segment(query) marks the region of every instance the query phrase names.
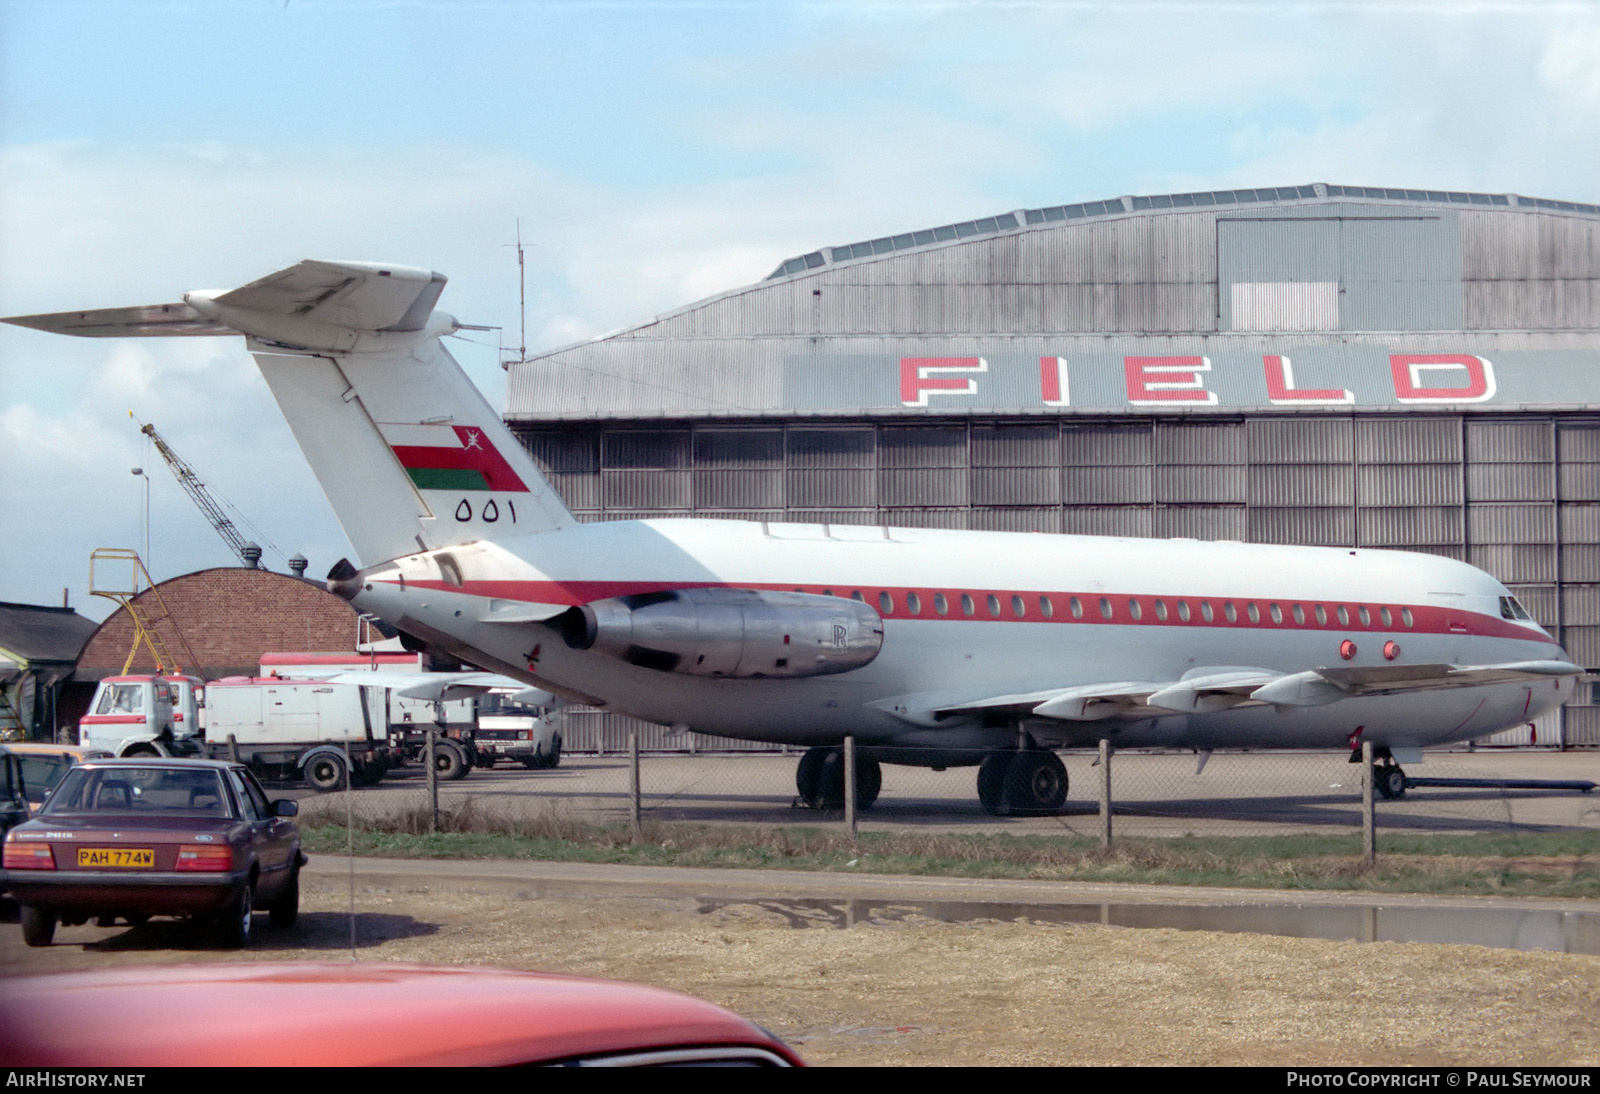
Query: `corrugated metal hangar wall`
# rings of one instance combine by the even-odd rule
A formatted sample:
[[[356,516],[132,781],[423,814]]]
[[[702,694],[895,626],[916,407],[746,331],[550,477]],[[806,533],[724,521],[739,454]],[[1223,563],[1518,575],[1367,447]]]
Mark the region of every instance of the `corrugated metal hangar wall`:
[[[603,338],[511,365],[507,418],[583,519],[689,515],[1402,548],[1462,557],[1504,580],[1582,665],[1600,663],[1600,207],[1498,195],[1318,186],[1141,197],[1029,210],[813,252],[785,262],[770,278]],[[1535,729],[1538,744],[1600,745],[1600,709],[1587,696]],[[1526,744],[1534,734],[1522,728],[1495,741]]]

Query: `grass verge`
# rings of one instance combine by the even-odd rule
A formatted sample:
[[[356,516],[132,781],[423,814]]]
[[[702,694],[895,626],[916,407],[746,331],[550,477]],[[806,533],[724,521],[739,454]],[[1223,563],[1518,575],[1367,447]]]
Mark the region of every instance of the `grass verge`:
[[[814,828],[646,823],[640,842],[631,841],[627,828],[587,824],[550,814],[514,819],[487,817],[469,803],[443,820],[444,831],[427,835],[425,812],[401,813],[353,830],[308,818],[300,830],[308,853],[343,853],[350,840],[357,855],[422,858],[498,858],[700,867],[759,868],[934,876],[1096,881],[1215,886],[1585,898],[1600,897],[1600,832],[1536,833],[1510,832],[1462,836],[1380,835],[1376,866],[1363,867],[1358,836],[1198,837],[1120,840],[1110,851],[1101,851],[1095,840],[1072,836],[1022,836],[905,832],[863,832],[853,840],[844,832]]]

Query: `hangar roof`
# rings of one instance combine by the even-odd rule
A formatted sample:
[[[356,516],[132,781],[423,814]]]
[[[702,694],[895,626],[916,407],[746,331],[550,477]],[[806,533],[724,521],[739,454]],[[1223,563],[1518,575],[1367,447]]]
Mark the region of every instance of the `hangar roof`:
[[[821,267],[911,249],[936,246],[980,236],[1056,223],[1169,209],[1184,210],[1256,205],[1313,205],[1330,201],[1377,200],[1389,205],[1400,203],[1539,209],[1600,216],[1600,205],[1503,194],[1313,183],[1304,185],[1119,197],[1102,200],[1011,211],[986,217],[817,250],[785,260],[766,280],[779,279]]]

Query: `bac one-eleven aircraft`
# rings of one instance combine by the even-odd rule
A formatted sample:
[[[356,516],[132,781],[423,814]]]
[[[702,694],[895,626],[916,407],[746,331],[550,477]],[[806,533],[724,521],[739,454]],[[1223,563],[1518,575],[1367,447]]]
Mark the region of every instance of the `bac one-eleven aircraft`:
[[[1368,739],[1383,758],[1378,788],[1396,794],[1405,786],[1397,764],[1424,746],[1479,736],[1531,719],[1566,699],[1580,670],[1496,579],[1464,563],[1421,554],[1372,550],[690,519],[579,523],[439,341],[461,326],[435,307],[446,278],[421,268],[308,260],[234,290],[188,292],[180,303],[12,318],[19,325],[84,336],[242,334],[354,548],[362,568],[343,560],[329,576],[328,588],[429,646],[575,701],[713,735],[811,746],[797,766],[798,791],[811,804],[838,802],[844,792],[840,744],[848,734],[858,742],[857,805],[877,797],[883,761],[935,767],[977,765],[981,803],[993,813],[1053,811],[1065,800],[1066,771],[1053,749],[1108,740],[1115,746],[1348,748]]]

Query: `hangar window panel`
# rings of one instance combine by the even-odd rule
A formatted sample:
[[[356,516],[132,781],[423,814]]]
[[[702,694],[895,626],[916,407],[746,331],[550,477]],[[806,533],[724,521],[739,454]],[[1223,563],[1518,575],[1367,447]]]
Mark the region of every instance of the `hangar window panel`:
[[[1467,561],[1506,583],[1554,581],[1556,576],[1556,548],[1545,545],[1474,545],[1467,550]]]
[[[1314,417],[1252,417],[1245,420],[1245,453],[1252,464],[1349,464],[1355,452],[1355,426],[1347,419],[1318,419]]]
[[[1251,508],[1248,515],[1247,538],[1250,542],[1328,546],[1348,546],[1354,543],[1355,513],[1347,507],[1324,508],[1285,507],[1281,508]]]
[[[640,470],[607,470],[601,473],[602,500],[606,510],[659,509],[681,510],[690,508],[690,477],[688,471]]]
[[[1057,467],[1060,462],[1060,429],[1055,425],[1018,424],[973,425],[971,435],[971,460],[974,467]]]
[[[787,505],[792,508],[803,507],[864,507],[877,505],[877,473],[871,469],[849,468],[792,468],[786,473]]]
[[[1245,462],[1245,430],[1243,421],[1210,423],[1179,423],[1160,420],[1156,426],[1155,456],[1159,464],[1168,466],[1241,464]]]
[[[1432,553],[1441,553],[1433,548],[1449,545],[1459,545],[1463,542],[1462,512],[1459,507],[1413,505],[1393,508],[1364,508],[1357,511],[1358,542],[1364,546],[1425,547]],[[1449,548],[1448,557],[1460,557],[1460,546]]]
[[[1589,668],[1600,667],[1600,627],[1586,626],[1568,626],[1563,629],[1563,646],[1576,664]]]
[[[937,425],[933,426],[885,426],[879,431],[879,465],[886,468],[954,468],[968,466],[968,439],[966,425]]]
[[[852,428],[791,428],[786,432],[787,461],[790,468],[857,467],[871,468],[875,465],[876,441],[875,432],[869,427]]]
[[[782,506],[784,502],[784,476],[782,470],[709,470],[697,468],[693,474],[694,508],[699,509]]]
[[[597,429],[567,432],[521,432],[519,438],[537,465],[544,471],[559,473],[597,472],[600,466],[600,434]]]
[[[884,523],[877,509],[790,509],[782,519],[788,522],[802,524],[825,525],[878,526]]]
[[[1061,476],[1057,469],[1044,467],[978,467],[971,471],[971,498],[974,505],[1045,505],[1058,503],[1061,499]]]
[[[1240,466],[1203,466],[1161,466],[1155,470],[1155,492],[1157,502],[1244,502],[1246,485],[1245,467]]]
[[[1547,464],[1517,463],[1482,463],[1472,462],[1467,465],[1469,499],[1476,501],[1553,501],[1557,485],[1553,468]]]
[[[1563,501],[1600,501],[1600,464],[1576,463],[1562,463],[1558,473],[1558,485],[1560,496]]]
[[[964,508],[928,508],[924,509],[908,509],[886,510],[884,514],[884,520],[890,527],[964,529],[969,528],[968,511]]]
[[[1353,504],[1354,482],[1351,468],[1346,464],[1277,464],[1264,466],[1251,466],[1248,470],[1247,499],[1252,506],[1328,506]]]
[[[1061,497],[1069,504],[1147,504],[1154,500],[1152,470],[1147,466],[1130,466],[1083,467],[1069,466],[1062,469]]]
[[[784,434],[782,428],[729,430],[719,429],[702,429],[695,432],[693,442],[694,463],[697,468],[761,468],[782,467],[784,460]]]
[[[1590,422],[1564,422],[1557,425],[1557,440],[1560,457],[1564,462],[1600,462],[1600,423]]]
[[[1600,625],[1600,585],[1567,585],[1561,591],[1561,612],[1564,623],[1568,625]],[[1529,604],[1530,612],[1542,623],[1546,618]]]
[[[1365,464],[1414,463],[1459,463],[1462,458],[1460,419],[1451,416],[1443,418],[1407,418],[1359,419],[1356,424],[1356,448],[1358,459]]]
[[[1050,507],[1028,507],[982,508],[975,507],[971,510],[970,528],[982,530],[1039,533],[1057,533],[1061,531],[1061,509]]]
[[[1063,426],[1061,437],[1063,465],[1085,467],[1109,465],[1128,466],[1150,466],[1154,446],[1153,430],[1150,425],[1091,425],[1079,426],[1068,423]]]
[[[1153,533],[1153,512],[1148,506],[1134,507],[1084,507],[1066,507],[1062,513],[1063,531],[1071,534],[1138,537],[1150,537]]]
[[[1559,515],[1560,541],[1568,543],[1600,543],[1600,505],[1578,503],[1559,506]]]
[[[591,510],[600,508],[600,476],[598,472],[586,472],[582,473],[551,473],[546,476],[554,488],[569,508],[573,510]]]
[[[1246,530],[1246,510],[1241,506],[1210,506],[1189,505],[1157,507],[1154,514],[1154,535],[1164,538],[1190,538],[1208,540],[1230,539],[1243,541]]]
[[[1554,432],[1548,419],[1520,421],[1482,421],[1468,417],[1465,422],[1467,454],[1474,461],[1489,463],[1550,463],[1554,457]]]
[[[1555,541],[1557,530],[1555,507],[1548,505],[1472,505],[1467,507],[1467,541],[1473,544],[1547,544]]]
[[[603,466],[608,469],[666,469],[687,468],[690,463],[690,434],[688,430],[656,431],[606,431],[603,440]]]
[[[969,498],[967,470],[963,468],[885,468],[878,471],[879,504],[885,506],[930,506],[967,505]]]

